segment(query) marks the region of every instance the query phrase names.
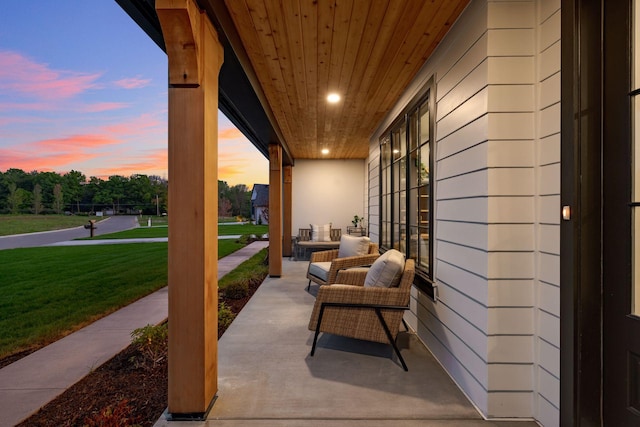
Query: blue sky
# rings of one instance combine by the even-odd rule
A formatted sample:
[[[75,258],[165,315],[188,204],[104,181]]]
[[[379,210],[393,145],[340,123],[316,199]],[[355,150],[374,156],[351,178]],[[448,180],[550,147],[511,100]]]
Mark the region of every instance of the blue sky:
[[[128,176],[135,173],[167,177],[167,57],[113,0],[35,0],[27,2],[4,2],[0,16],[0,172],[12,168],[63,173],[72,170],[82,171],[86,176],[106,177],[116,174]],[[226,181],[231,185],[240,184],[268,183],[268,162],[223,114],[219,112],[219,179]]]

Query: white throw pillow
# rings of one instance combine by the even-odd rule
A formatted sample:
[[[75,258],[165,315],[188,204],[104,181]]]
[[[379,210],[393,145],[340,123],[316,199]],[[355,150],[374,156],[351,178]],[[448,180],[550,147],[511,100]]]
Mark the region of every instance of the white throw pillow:
[[[373,263],[366,276],[364,286],[367,287],[394,287],[398,286],[401,277],[404,270],[405,259],[404,254],[392,248],[383,254]]]
[[[359,237],[347,235],[341,235],[340,243],[339,247],[338,258],[348,257],[353,256],[360,256],[368,254],[369,250],[370,240],[368,237],[364,236]]]
[[[331,242],[330,233],[330,228],[331,228],[330,224],[318,225],[314,224],[310,224],[312,231],[312,236],[311,240],[315,242]]]

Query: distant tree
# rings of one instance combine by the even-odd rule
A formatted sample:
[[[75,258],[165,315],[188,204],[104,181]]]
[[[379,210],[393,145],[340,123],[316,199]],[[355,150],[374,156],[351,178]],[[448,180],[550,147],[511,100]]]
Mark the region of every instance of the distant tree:
[[[76,205],[76,212],[80,212],[80,201],[83,195],[83,186],[86,181],[86,176],[80,172],[73,170],[63,175],[62,183],[64,196],[66,204],[72,205],[74,201]]]
[[[230,188],[227,182],[225,181],[220,181],[219,179],[218,184],[218,196],[219,200],[223,198],[229,198],[229,192]]]
[[[54,188],[56,184],[61,184],[63,180],[62,176],[54,172],[39,172],[34,177],[34,182],[40,184],[42,189],[42,200],[43,206],[53,206],[55,199],[54,192]]]
[[[83,186],[83,195],[82,199],[83,203],[90,206],[90,212],[95,212],[95,204],[98,203],[96,195],[100,190],[100,186],[104,181],[94,176],[91,176],[87,184]]]
[[[111,199],[111,202],[113,207],[114,213],[118,213],[120,210],[120,204],[122,199],[126,196],[125,186],[128,178],[118,175],[111,175],[106,183],[105,183],[108,189],[108,193]]]
[[[19,214],[20,205],[22,204],[22,193],[18,191],[17,186],[15,182],[10,182],[8,185],[8,190],[9,192],[7,200],[8,208],[12,214]]]
[[[232,215],[236,216],[251,217],[251,211],[250,200],[251,194],[248,190],[247,186],[243,184],[239,184],[230,188],[228,197],[231,202],[232,206]]]
[[[33,187],[33,177],[20,169],[12,168],[6,171],[4,175],[7,183],[12,183],[16,184],[16,188],[22,188],[28,191],[32,191]]]
[[[228,217],[232,216],[232,207],[231,200],[230,202],[227,198],[223,198],[218,201],[218,217]]]
[[[33,195],[33,210],[34,214],[39,215],[42,211],[43,206],[42,203],[42,187],[37,182],[34,186]]]
[[[151,175],[149,178],[152,187],[152,191],[155,196],[156,208],[156,213],[159,214],[168,210],[168,181],[160,176],[155,175]]]
[[[54,195],[54,199],[52,207],[55,212],[59,214],[63,212],[62,211],[64,205],[64,201],[62,189],[62,185],[60,183],[56,183],[53,190]]]

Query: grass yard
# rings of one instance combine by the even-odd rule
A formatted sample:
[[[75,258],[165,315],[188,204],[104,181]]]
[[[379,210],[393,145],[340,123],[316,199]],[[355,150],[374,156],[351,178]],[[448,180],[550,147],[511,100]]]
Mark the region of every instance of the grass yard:
[[[89,217],[85,216],[61,215],[0,215],[0,236],[28,233],[40,231],[46,231],[81,226],[87,223]],[[93,220],[97,217],[91,217]]]
[[[232,224],[228,225],[219,225],[218,230],[220,235],[239,235],[254,234],[259,236],[268,233],[268,225],[261,225],[247,224],[241,225]]]
[[[34,345],[47,343],[83,326],[166,285],[167,281],[167,243],[150,243],[149,244],[107,245],[90,247],[47,247],[9,250],[0,251],[0,307],[0,357]]]
[[[47,344],[166,285],[167,281],[167,243],[145,243],[111,245],[46,247],[6,250],[0,251],[0,340],[0,358],[34,346]],[[231,240],[220,240],[218,245],[219,259],[243,247],[241,243]]]
[[[168,227],[148,227],[144,226],[142,227],[115,233],[100,235],[93,238],[96,239],[114,239],[137,238],[151,238],[168,237]],[[218,229],[219,235],[245,235],[249,234],[262,235],[268,232],[268,225],[258,225],[246,224],[244,225],[219,225]]]

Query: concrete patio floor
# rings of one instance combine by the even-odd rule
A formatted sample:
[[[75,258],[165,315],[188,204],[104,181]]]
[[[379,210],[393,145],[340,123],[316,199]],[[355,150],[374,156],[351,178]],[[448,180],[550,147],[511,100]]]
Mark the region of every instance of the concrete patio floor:
[[[314,300],[315,285],[307,292],[306,270],[308,263],[284,260],[282,278],[267,278],[219,341],[218,394],[207,421],[199,422],[166,421],[163,415],[154,427],[204,426],[239,427],[267,427],[319,426],[378,427],[396,426],[529,427],[538,425],[531,421],[485,421],[413,333],[400,333],[398,343],[410,371],[405,372],[396,359],[390,346],[321,334],[314,358],[310,356],[313,334],[307,327]]]

